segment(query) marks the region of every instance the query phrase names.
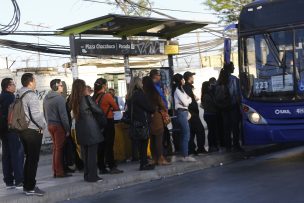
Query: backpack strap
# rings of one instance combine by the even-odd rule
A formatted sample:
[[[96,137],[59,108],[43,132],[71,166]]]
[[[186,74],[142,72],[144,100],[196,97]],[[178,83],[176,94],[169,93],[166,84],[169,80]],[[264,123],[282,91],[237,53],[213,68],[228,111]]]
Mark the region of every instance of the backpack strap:
[[[101,95],[97,103],[98,103],[99,108],[102,101],[102,99],[106,93],[105,93],[101,94]],[[110,111],[111,106],[109,104],[109,106],[105,114],[106,119]],[[97,97],[98,99],[98,96]]]

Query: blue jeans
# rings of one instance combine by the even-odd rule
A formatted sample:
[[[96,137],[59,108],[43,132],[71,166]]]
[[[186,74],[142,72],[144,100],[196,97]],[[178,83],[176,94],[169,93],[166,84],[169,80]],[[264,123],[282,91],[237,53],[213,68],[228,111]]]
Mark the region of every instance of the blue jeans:
[[[180,150],[182,155],[184,156],[188,156],[188,148],[190,137],[190,129],[188,121],[188,111],[177,110],[177,116],[181,129],[180,146]]]
[[[21,142],[17,133],[13,132],[10,132],[5,135],[4,136],[2,140],[2,164],[3,168],[4,182],[8,185],[17,185],[23,182],[23,173],[24,153],[23,146]]]

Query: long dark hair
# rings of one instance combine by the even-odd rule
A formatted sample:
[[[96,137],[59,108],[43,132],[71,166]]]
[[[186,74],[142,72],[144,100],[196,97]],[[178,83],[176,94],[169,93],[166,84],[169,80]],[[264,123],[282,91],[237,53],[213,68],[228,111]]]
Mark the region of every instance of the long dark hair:
[[[222,68],[219,75],[218,81],[217,81],[219,85],[223,85],[227,86],[229,82],[229,71],[228,73],[227,69]]]
[[[85,89],[86,89],[86,85],[85,81],[80,79],[77,79],[73,82],[71,94],[69,98],[69,107],[73,112],[73,114],[76,120],[79,120],[80,114],[80,104],[81,100],[84,95]]]
[[[210,85],[209,81],[206,81],[202,83],[201,96],[201,101],[203,104],[203,99],[205,95],[205,94],[209,92]]]
[[[95,99],[96,101],[98,94],[98,93],[103,87],[103,85],[107,84],[107,80],[103,78],[99,78],[95,81],[94,86],[94,93],[92,97],[94,101]]]
[[[149,100],[156,106],[157,106],[159,100],[161,99],[159,94],[157,90],[154,85],[152,78],[148,76],[144,76],[142,80],[143,84],[143,89]]]
[[[130,82],[129,87],[127,93],[127,100],[132,98],[133,95],[136,90],[141,90],[141,92],[143,87],[141,78],[137,77],[133,77]]]
[[[183,87],[182,89],[182,84],[183,76],[180,74],[178,73],[174,75],[173,78],[173,90],[172,92],[174,96],[174,93],[177,88],[181,91],[184,92]]]

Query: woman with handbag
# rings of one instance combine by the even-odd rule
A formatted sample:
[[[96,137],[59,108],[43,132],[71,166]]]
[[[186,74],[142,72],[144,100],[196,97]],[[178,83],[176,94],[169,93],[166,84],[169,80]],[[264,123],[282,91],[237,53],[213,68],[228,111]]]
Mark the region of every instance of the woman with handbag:
[[[103,179],[97,176],[97,151],[98,143],[102,142],[104,138],[102,134],[102,127],[105,123],[97,123],[97,117],[106,120],[104,115],[102,111],[93,101],[86,91],[86,86],[85,81],[78,79],[74,81],[70,98],[69,106],[73,113],[74,117],[76,121],[76,133],[77,141],[81,146],[81,155],[84,162],[84,180],[88,182],[99,182]]]
[[[138,141],[138,146],[140,158],[140,170],[153,170],[155,166],[148,163],[147,154],[148,141],[150,132],[150,126],[149,126],[151,115],[155,110],[145,94],[143,90],[143,85],[141,79],[138,77],[134,77],[131,81],[129,87],[127,97],[127,106],[128,104],[127,113],[131,119],[130,130],[130,135],[132,139]]]
[[[175,74],[173,77],[174,86],[173,87],[174,96],[175,108],[177,115],[178,120],[181,127],[181,145],[182,161],[187,162],[193,162],[197,160],[189,156],[188,151],[188,147],[190,136],[190,129],[188,121],[191,117],[191,115],[188,110],[188,107],[192,101],[191,96],[190,98],[184,90],[182,86],[186,83],[185,82],[182,75],[180,74]]]
[[[153,160],[153,164],[158,165],[169,165],[170,163],[164,158],[163,153],[163,144],[164,126],[164,122],[163,117],[161,112],[167,112],[167,110],[161,97],[155,87],[152,78],[148,76],[147,76],[143,78],[143,89],[149,100],[152,104],[155,109],[151,118],[150,129],[151,129],[150,136],[150,148],[152,155]]]

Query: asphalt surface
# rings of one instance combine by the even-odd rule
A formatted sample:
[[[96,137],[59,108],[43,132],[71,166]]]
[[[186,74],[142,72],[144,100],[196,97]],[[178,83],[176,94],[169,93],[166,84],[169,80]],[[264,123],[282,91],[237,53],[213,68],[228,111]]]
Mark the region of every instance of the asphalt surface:
[[[232,163],[227,165],[211,168],[188,174],[155,181],[126,188],[119,189],[90,196],[70,200],[64,202],[73,203],[81,203],[79,202],[94,203],[104,202],[113,203],[170,203],[185,203],[183,202],[200,203],[220,203],[218,202],[232,203],[304,203],[304,147],[298,147],[266,155]]]

